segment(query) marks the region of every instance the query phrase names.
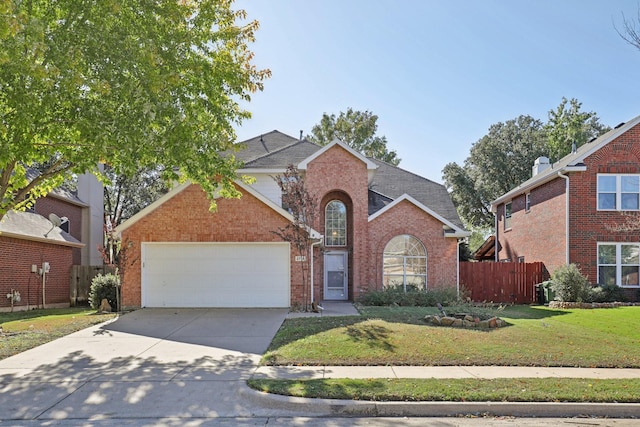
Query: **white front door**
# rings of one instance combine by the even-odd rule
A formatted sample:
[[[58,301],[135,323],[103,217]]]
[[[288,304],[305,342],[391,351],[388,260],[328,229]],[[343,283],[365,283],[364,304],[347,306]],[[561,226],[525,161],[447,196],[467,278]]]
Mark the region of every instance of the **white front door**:
[[[348,300],[348,269],[347,265],[348,261],[348,252],[329,252],[324,254],[324,300]]]

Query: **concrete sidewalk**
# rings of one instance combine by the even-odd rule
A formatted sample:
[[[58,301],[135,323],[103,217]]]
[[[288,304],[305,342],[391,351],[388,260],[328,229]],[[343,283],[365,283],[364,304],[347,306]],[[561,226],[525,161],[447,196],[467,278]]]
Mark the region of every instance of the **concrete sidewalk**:
[[[503,378],[574,378],[597,379],[640,379],[640,369],[594,368],[536,367],[494,366],[259,366],[251,377],[257,379],[265,378],[272,379],[317,379],[340,378],[365,379],[370,378],[404,378],[425,379],[430,378],[445,379],[468,378],[488,379]]]

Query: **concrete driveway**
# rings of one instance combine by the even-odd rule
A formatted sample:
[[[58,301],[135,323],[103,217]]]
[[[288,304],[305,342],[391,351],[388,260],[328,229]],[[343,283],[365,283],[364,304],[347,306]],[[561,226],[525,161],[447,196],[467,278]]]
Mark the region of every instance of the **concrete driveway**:
[[[287,315],[287,309],[142,309],[122,316],[108,324],[90,328],[38,347],[0,362],[0,420],[58,420],[114,418],[239,417],[271,414],[268,409],[261,411],[245,399],[246,381],[256,369],[260,358]]]

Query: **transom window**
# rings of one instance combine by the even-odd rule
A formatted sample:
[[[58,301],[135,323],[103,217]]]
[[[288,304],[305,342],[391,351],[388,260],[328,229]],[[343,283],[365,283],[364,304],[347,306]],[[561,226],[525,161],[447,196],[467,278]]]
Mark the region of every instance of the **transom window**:
[[[640,286],[639,278],[640,266],[640,243],[598,243],[598,284],[616,285],[626,287],[636,287]]]
[[[598,210],[640,210],[640,175],[631,175],[599,174],[597,179],[598,195]]]
[[[326,205],[325,212],[325,244],[328,246],[347,246],[347,222],[346,207],[344,203],[337,200],[333,200]]]
[[[426,290],[427,284],[427,255],[426,250],[421,241],[410,235],[398,235],[391,239],[385,247],[383,257],[383,285],[385,288],[392,287],[402,287],[405,291],[410,290]]]

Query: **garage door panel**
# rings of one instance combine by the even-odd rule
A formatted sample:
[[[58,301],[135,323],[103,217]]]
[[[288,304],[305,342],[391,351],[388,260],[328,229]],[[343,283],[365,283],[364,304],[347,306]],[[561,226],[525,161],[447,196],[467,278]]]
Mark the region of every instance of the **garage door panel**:
[[[227,244],[223,243],[143,243],[142,304],[148,307],[288,307],[290,298],[289,294],[290,270],[289,245],[285,243],[246,244],[242,243]]]

